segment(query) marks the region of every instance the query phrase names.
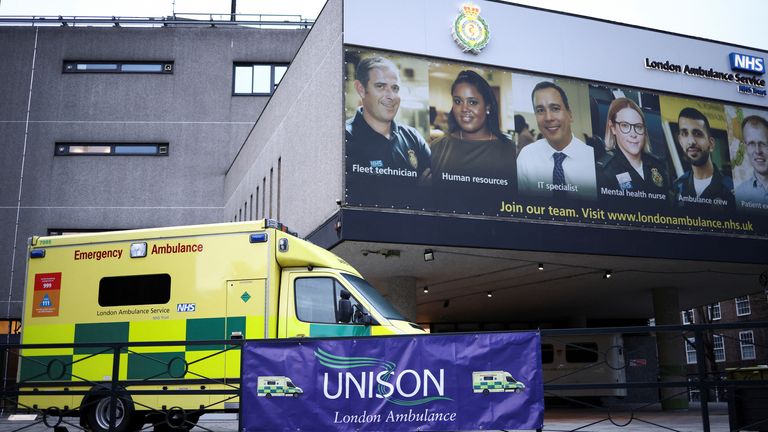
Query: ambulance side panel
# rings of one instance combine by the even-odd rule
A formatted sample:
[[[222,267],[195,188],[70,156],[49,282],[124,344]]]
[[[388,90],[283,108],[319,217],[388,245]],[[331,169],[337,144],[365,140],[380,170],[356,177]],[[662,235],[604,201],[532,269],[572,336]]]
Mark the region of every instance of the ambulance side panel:
[[[197,341],[248,338],[277,337],[277,282],[279,269],[274,259],[273,239],[252,244],[248,232],[112,241],[46,247],[45,258],[29,259],[22,344],[86,342],[96,343],[158,341]],[[120,354],[119,380],[189,379],[211,378],[220,379],[239,377],[240,351],[225,351],[228,345],[205,345],[132,347]],[[107,347],[84,348],[25,349],[20,364],[19,383],[73,384],[80,382],[87,386],[112,379],[113,349]],[[34,401],[42,406],[78,406],[80,401],[57,397],[47,402]],[[146,242],[147,252],[144,258],[130,258],[131,243]],[[140,403],[156,407],[156,396],[142,396]],[[163,404],[173,403],[165,397]]]

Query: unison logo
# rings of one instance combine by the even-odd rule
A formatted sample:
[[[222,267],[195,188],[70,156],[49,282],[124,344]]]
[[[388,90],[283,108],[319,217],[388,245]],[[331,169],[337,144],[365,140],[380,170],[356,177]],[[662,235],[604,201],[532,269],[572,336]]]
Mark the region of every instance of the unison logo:
[[[314,353],[320,364],[333,369],[374,369],[351,372],[324,373],[323,382],[323,388],[324,396],[328,399],[334,399],[356,397],[363,399],[384,399],[388,402],[403,406],[415,406],[438,400],[453,400],[445,396],[444,368],[434,372],[428,369],[418,371],[411,369],[396,371],[396,363],[389,361],[368,357],[346,357],[333,355],[317,347]]]

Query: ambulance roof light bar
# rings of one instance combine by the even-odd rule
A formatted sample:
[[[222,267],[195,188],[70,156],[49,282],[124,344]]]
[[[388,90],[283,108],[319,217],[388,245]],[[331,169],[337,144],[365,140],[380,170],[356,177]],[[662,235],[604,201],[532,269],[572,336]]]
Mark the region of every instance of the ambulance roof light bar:
[[[298,233],[289,229],[288,227],[282,224],[273,219],[265,219],[265,228],[271,228],[287,233],[296,237],[298,237]]]

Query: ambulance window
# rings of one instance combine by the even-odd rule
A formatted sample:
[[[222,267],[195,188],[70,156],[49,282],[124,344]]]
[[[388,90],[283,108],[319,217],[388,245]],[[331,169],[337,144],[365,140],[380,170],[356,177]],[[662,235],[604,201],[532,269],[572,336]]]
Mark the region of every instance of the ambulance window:
[[[313,278],[296,278],[295,285],[296,311],[298,319],[305,322],[337,324],[336,317],[336,303],[340,295],[340,292],[343,287],[339,282],[332,278],[326,277],[317,277]],[[353,307],[359,303],[354,298],[350,298]]]
[[[570,343],[566,345],[566,362],[573,363],[596,363],[599,359],[598,347],[596,343],[590,342],[582,342],[580,343]]]
[[[541,344],[541,350],[542,364],[553,363],[554,359],[554,349],[552,344]]]
[[[98,302],[101,307],[145,305],[152,304],[166,304],[170,300],[171,280],[170,275],[166,274],[153,274],[151,275],[140,275],[109,277],[105,277],[100,280]]]

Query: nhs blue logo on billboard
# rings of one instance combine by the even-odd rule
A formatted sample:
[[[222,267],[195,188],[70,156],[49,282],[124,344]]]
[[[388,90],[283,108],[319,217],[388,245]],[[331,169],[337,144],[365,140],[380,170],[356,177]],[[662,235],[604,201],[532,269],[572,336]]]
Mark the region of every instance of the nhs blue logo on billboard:
[[[732,70],[742,71],[757,74],[765,74],[765,61],[762,57],[758,57],[745,54],[735,53],[730,53],[729,55],[730,65]]]

